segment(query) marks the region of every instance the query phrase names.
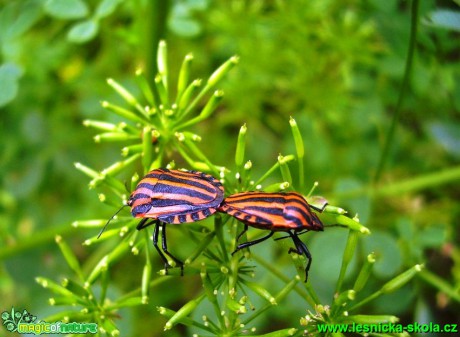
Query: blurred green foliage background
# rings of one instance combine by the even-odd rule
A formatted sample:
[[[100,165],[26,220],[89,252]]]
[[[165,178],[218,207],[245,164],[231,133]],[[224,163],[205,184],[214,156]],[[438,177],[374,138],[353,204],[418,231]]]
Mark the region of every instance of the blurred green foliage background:
[[[400,91],[408,51],[411,20],[410,1],[267,0],[85,1],[1,0],[0,5],[0,145],[0,259],[0,310],[22,306],[41,318],[54,310],[47,305],[48,293],[34,283],[37,274],[56,279],[70,273],[53,241],[56,234],[63,235],[83,262],[92,252],[80,244],[92,233],[70,227],[75,219],[110,217],[114,209],[100,205],[95,192],[87,189],[87,179],[73,168],[76,161],[101,169],[120,158],[119,147],[93,143],[94,132],[81,126],[85,118],[117,121],[98,104],[103,100],[121,102],[105,81],[109,76],[136,92],[133,73],[141,66],[151,75],[155,72],[155,48],[160,36],[168,40],[170,74],[177,74],[184,54],[194,53],[193,76],[200,77],[211,72],[232,55],[239,55],[240,63],[221,84],[225,94],[222,106],[212,119],[196,127],[206,154],[216,163],[228,166],[232,161],[239,127],[245,122],[248,127],[247,158],[252,159],[255,171],[265,172],[280,153],[294,152],[288,121],[292,115],[299,125],[306,146],[306,183],[320,182],[317,192],[358,217],[374,233],[360,242],[362,257],[374,250],[378,256],[373,281],[375,287],[415,263],[424,263],[433,278],[421,277],[392,295],[378,300],[367,308],[369,313],[389,313],[401,316],[402,322],[431,321],[442,323],[459,323],[460,258],[459,241],[460,76],[459,9],[455,1],[421,1],[419,12],[419,25],[413,69],[385,167],[375,190],[371,188]],[[148,306],[121,313],[120,327],[128,335],[158,336],[165,321],[155,310],[156,304],[176,308],[201,286],[185,277],[159,287]],[[347,236],[337,228],[307,238],[314,257],[310,280],[327,302]],[[260,332],[296,325],[308,308],[297,305],[294,295],[259,319]],[[121,295],[140,281],[130,278],[131,271],[138,271],[142,262],[133,257],[120,261],[112,276]],[[285,257],[268,244],[254,250],[287,271],[291,268]],[[174,251],[192,249],[182,239]],[[187,333],[178,328],[164,335],[179,336]],[[158,259],[153,262],[156,271],[162,267]]]

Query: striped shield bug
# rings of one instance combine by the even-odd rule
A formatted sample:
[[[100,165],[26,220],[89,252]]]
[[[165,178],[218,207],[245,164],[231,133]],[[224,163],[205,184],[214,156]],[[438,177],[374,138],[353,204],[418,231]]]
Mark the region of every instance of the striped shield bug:
[[[295,192],[279,193],[257,192],[243,192],[226,197],[218,210],[234,217],[244,224],[244,230],[237,236],[237,243],[242,235],[248,230],[248,226],[254,227],[260,229],[270,230],[269,234],[259,239],[239,244],[231,255],[244,248],[257,244],[266,240],[272,236],[277,231],[285,232],[289,235],[277,239],[291,238],[295,246],[289,250],[289,253],[294,252],[300,255],[304,255],[308,261],[305,270],[305,282],[307,282],[309,269],[312,261],[312,257],[307,247],[300,239],[298,235],[310,231],[323,231],[323,224],[315,213],[311,211],[311,208],[321,212],[326,205],[321,210],[309,205],[306,201],[303,196]]]
[[[142,178],[128,200],[126,205],[131,207],[132,216],[136,218],[143,218],[135,229],[140,230],[154,224],[153,243],[164,263],[166,271],[170,266],[164,253],[179,265],[183,274],[183,263],[168,251],[166,236],[166,224],[177,224],[194,222],[207,218],[216,212],[223,199],[224,189],[220,181],[209,175],[201,172],[160,169],[154,169]],[[163,253],[158,246],[158,242],[160,226],[162,230],[161,238]]]

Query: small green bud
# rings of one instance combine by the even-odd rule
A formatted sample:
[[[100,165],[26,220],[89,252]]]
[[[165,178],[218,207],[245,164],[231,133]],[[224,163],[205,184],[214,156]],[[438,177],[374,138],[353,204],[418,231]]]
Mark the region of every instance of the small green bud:
[[[227,298],[226,301],[226,306],[232,311],[238,314],[243,314],[247,311],[245,306],[243,305],[242,305],[233,299],[231,298]]]
[[[176,102],[179,101],[182,95],[188,84],[190,75],[191,64],[193,60],[193,56],[191,53],[186,55],[182,64],[179,75],[177,91],[177,97]]]
[[[237,56],[232,56],[231,58],[224,63],[215,71],[213,73],[209,78],[206,85],[210,87],[216,85],[222,78],[224,76],[238,63],[239,59]]]
[[[65,278],[61,283],[61,285],[76,295],[82,297],[88,297],[88,291],[81,285],[75,281],[74,280]]]
[[[199,115],[200,121],[205,119],[209,117],[215,110],[224,96],[224,92],[221,90],[216,90],[211,97]]]
[[[159,43],[158,47],[157,56],[157,62],[159,74],[161,74],[163,82],[164,82],[164,86],[167,87],[168,66],[167,57],[167,45],[165,41],[161,40]]]
[[[135,145],[130,145],[122,148],[121,152],[122,154],[122,156],[126,157],[133,154],[140,153],[143,151],[143,144],[133,144]]]
[[[96,228],[104,226],[107,221],[107,219],[101,219],[97,220],[82,220],[74,221],[72,224],[73,227],[78,228]]]
[[[55,240],[59,247],[67,263],[72,270],[76,272],[76,273],[79,277],[83,278],[83,274],[79,264],[78,260],[73,252],[67,244],[62,238],[59,234],[58,236],[55,237]]]
[[[126,109],[110,103],[104,100],[101,104],[103,108],[109,110],[122,117],[130,120],[136,122],[145,123],[147,120],[143,117],[141,117],[135,113],[131,111]]]
[[[119,173],[124,169],[135,162],[140,156],[140,154],[138,153],[122,161],[116,162],[110,166],[102,170],[101,173],[104,176],[111,175],[115,175]]]
[[[265,188],[264,189],[265,192],[278,192],[286,189],[289,188],[290,185],[289,182],[283,182],[281,183],[277,183],[270,185]]]
[[[198,116],[179,125],[178,128],[182,129],[191,125],[193,125],[206,119],[213,113],[219,104],[223,97],[223,91],[219,90],[216,90],[209,100],[201,112]],[[190,106],[187,111],[188,112],[190,108]]]
[[[85,127],[92,127],[100,130],[107,131],[114,131],[119,130],[119,127],[116,125],[111,123],[99,121],[91,120],[85,120],[84,119],[83,124]]]
[[[102,326],[99,327],[100,330],[104,330],[105,331],[104,335],[105,334],[109,335],[113,337],[119,336],[120,332],[119,331],[116,327],[114,323],[111,319],[105,319],[101,321]]]
[[[244,168],[244,169],[248,171],[249,170],[252,168],[252,164],[251,160],[249,160],[245,163]]]
[[[125,300],[120,300],[108,306],[107,310],[111,310],[119,308],[134,306],[142,305],[143,303],[143,298],[138,296],[136,297],[130,297],[123,299]]]
[[[200,79],[196,79],[186,88],[180,99],[178,103],[178,109],[182,111],[183,110],[189,105],[191,98],[195,95],[202,84],[202,80]]]
[[[116,141],[122,141],[138,139],[138,136],[126,133],[127,132],[108,132],[100,134],[94,136],[94,140],[97,144],[103,141],[115,142]]]
[[[76,163],[74,163],[75,168],[80,171],[82,172],[91,178],[96,179],[100,177],[100,176],[99,172],[96,171],[78,162]]]
[[[109,78],[108,80],[107,78],[107,83],[130,105],[134,106],[138,105],[138,103],[134,96],[127,90],[113,79]]]
[[[177,139],[179,142],[183,142],[185,141],[185,137],[184,133],[180,132],[175,132],[175,134],[174,134]]]
[[[408,282],[418,273],[424,268],[424,264],[418,264],[397,276],[383,285],[381,289],[382,293],[391,293],[405,285]]]
[[[346,290],[337,296],[334,301],[337,306],[344,306],[350,301],[354,300],[356,295],[356,292],[353,290]]]
[[[342,215],[347,214],[347,211],[342,208],[334,206],[328,205],[326,205],[326,207],[324,209],[325,212],[329,213],[333,213]]]
[[[370,324],[389,323],[397,323],[399,320],[399,318],[395,316],[389,315],[350,315],[352,316],[348,316],[347,321],[354,322],[360,324]]]
[[[264,298],[273,305],[277,305],[276,299],[268,292],[265,287],[257,283],[244,280],[243,283],[249,288],[253,291],[260,296]]]
[[[108,267],[109,255],[105,255],[98,263],[94,269],[93,269],[88,278],[86,281],[89,285],[94,283],[94,281],[98,278],[101,273],[101,272],[106,271]],[[108,232],[107,230],[106,233]]]
[[[182,132],[185,140],[185,138],[195,142],[201,142],[202,138],[198,135],[191,132],[186,131]]]
[[[75,300],[74,298],[62,297],[56,297],[52,298],[48,298],[50,299],[48,301],[51,306],[56,306],[61,305],[59,306],[65,305],[70,306],[68,305],[74,306],[78,304]]]
[[[342,225],[347,227],[355,231],[358,231],[363,234],[370,234],[370,230],[366,227],[361,224],[354,219],[352,219],[346,216],[341,214],[324,212],[322,214],[322,220],[324,220],[328,223],[333,223]]]
[[[365,261],[361,270],[356,279],[353,289],[357,292],[363,289],[370,275],[375,262],[375,253],[370,253],[367,257],[366,261]]]
[[[169,100],[165,77],[160,74],[159,74],[155,77],[154,81],[156,89],[160,98],[161,103],[160,108],[161,109],[163,104],[163,111],[169,104]]]
[[[142,285],[141,287],[143,303],[145,303],[144,299],[147,299],[148,302],[149,292],[149,288],[151,277],[152,271],[152,267],[147,256],[147,262],[144,266],[142,278]]]
[[[40,285],[44,288],[48,289],[57,294],[61,295],[66,298],[73,299],[74,302],[78,302],[80,298],[78,297],[72,292],[51,280],[46,278],[40,277],[38,277],[34,280]]]
[[[164,327],[164,331],[169,330],[175,325],[188,316],[197,306],[205,297],[205,295],[202,295],[197,298],[190,301],[180,308],[168,321]]]
[[[297,156],[299,160],[303,159],[304,155],[304,146],[302,137],[300,131],[296,122],[294,118],[290,117],[289,121],[293,135],[294,140],[296,149]]]
[[[101,174],[100,176],[90,181],[89,185],[90,189],[98,186],[102,183],[103,183],[112,188],[121,194],[123,194],[124,193],[126,189],[124,185],[120,180],[116,179],[110,175],[103,175]]]
[[[246,124],[243,124],[243,125],[240,129],[238,137],[236,150],[235,157],[235,163],[238,171],[240,171],[244,161],[245,152],[246,136],[247,128]]]
[[[156,106],[155,98],[153,93],[147,80],[142,69],[137,69],[135,73],[137,83],[148,103],[152,106]],[[145,110],[147,114],[151,114],[152,110],[148,109],[145,109]]]

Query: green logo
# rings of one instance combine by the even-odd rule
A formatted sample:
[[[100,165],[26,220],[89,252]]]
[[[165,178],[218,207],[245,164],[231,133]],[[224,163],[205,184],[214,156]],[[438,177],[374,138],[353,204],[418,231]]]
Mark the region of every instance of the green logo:
[[[37,335],[46,334],[56,334],[60,333],[67,334],[86,334],[90,333],[95,334],[98,330],[98,325],[95,323],[86,323],[70,322],[66,323],[60,322],[49,323],[42,320],[36,323],[37,317],[24,310],[15,310],[13,306],[10,312],[6,311],[2,312],[1,317],[5,328],[10,332],[17,332],[23,334],[33,334]]]
[[[21,323],[34,323],[37,317],[27,312],[27,310],[20,311],[16,311],[13,307],[10,312],[6,311],[2,312],[1,317],[4,325],[6,329],[10,332],[16,332],[18,329],[18,325]]]

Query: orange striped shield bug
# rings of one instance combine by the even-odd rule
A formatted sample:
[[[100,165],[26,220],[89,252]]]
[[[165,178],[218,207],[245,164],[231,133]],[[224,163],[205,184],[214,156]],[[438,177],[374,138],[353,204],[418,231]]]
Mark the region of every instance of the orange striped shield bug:
[[[323,231],[323,224],[315,213],[311,211],[312,208],[321,212],[326,205],[321,210],[309,205],[302,195],[295,192],[279,193],[257,192],[243,192],[226,197],[218,210],[226,213],[236,218],[244,224],[244,230],[237,236],[237,243],[242,235],[248,230],[248,226],[254,227],[260,229],[270,230],[269,234],[259,239],[239,244],[231,255],[244,248],[257,244],[266,240],[278,231],[286,232],[288,236],[278,238],[277,240],[290,237],[296,247],[289,249],[289,253],[294,252],[300,255],[304,255],[308,261],[305,270],[305,282],[307,282],[309,269],[312,261],[312,257],[306,245],[300,240],[299,235],[309,231]]]
[[[181,269],[183,274],[183,263],[168,251],[166,236],[166,224],[177,224],[194,222],[207,218],[216,212],[223,199],[224,189],[220,181],[209,175],[201,172],[160,169],[154,169],[142,178],[135,189],[131,194],[125,206],[130,206],[133,217],[142,219],[135,229],[140,230],[154,224],[153,243],[163,261],[166,270],[171,267],[164,254],[168,255]],[[158,246],[159,231],[161,226],[162,252]]]

